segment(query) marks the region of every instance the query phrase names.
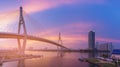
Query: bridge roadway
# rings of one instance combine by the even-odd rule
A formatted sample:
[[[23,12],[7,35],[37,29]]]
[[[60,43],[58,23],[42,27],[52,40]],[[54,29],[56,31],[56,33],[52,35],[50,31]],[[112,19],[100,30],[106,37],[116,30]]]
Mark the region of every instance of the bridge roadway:
[[[52,44],[58,46],[68,49],[68,48],[57,43],[44,38],[37,37],[29,35],[26,36],[27,38],[27,40],[31,40],[40,41]],[[22,39],[25,37],[24,35],[15,33],[12,33],[0,32],[0,38],[8,38],[19,39],[17,38]]]

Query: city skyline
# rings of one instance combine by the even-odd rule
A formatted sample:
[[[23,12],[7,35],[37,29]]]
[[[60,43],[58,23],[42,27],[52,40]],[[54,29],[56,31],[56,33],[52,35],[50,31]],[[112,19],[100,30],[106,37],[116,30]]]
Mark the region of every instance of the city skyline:
[[[99,42],[112,42],[116,49],[120,47],[120,40],[119,36],[120,32],[119,33],[120,22],[119,16],[120,18],[120,9],[118,9],[120,5],[115,3],[111,1],[99,0],[96,1],[92,0],[91,1],[85,0],[86,1],[78,0],[65,0],[67,1],[61,0],[56,1],[40,0],[25,0],[27,1],[21,0],[15,0],[9,1],[11,0],[7,0],[5,1],[0,1],[1,6],[0,4],[1,12],[0,10],[1,15],[0,16],[1,23],[0,24],[0,28],[2,28],[10,25],[18,24],[18,20],[14,19],[17,18],[12,15],[8,16],[8,18],[4,19],[3,15],[7,14],[8,11],[19,9],[20,5],[22,5],[25,12],[29,15],[34,18],[39,22],[32,26],[33,27],[37,27],[37,30],[36,28],[32,30],[31,31],[31,32],[35,32],[34,34],[39,36],[44,37],[57,42],[59,32],[61,32],[64,46],[71,48],[76,49],[88,48],[88,39],[87,37],[88,31],[92,30],[96,32],[96,41]],[[0,46],[3,47],[11,47],[11,46],[13,43],[10,42],[14,42],[17,40],[12,40],[8,39],[8,40],[1,39],[0,42],[1,42]],[[46,44],[44,43],[29,41],[28,44],[32,44],[30,45],[36,44],[36,46],[38,46],[37,44]],[[28,20],[24,22],[27,24],[28,24]],[[29,26],[27,26],[28,32],[29,30]],[[41,45],[38,47],[42,46],[43,47],[45,46]],[[17,47],[16,43],[18,42],[14,43]],[[53,46],[49,46],[52,48],[53,48]],[[1,29],[0,31],[3,31],[4,29],[3,30]],[[32,5],[35,4],[37,5]],[[54,48],[56,47],[55,45]],[[40,3],[42,4],[39,4]],[[19,17],[19,14],[18,15]],[[44,28],[41,28],[42,27]],[[9,44],[11,45],[8,45]]]

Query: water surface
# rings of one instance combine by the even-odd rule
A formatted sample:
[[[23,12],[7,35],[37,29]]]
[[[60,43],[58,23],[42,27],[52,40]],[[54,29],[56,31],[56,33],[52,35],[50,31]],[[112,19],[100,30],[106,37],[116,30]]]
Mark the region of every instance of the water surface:
[[[63,52],[61,56],[58,52],[39,52],[41,51],[37,52],[38,51],[34,52],[27,51],[26,53],[28,54],[39,55],[43,55],[43,57],[39,58],[28,59],[24,60],[8,62],[2,63],[4,64],[0,67],[89,67],[89,64],[85,62],[81,62],[77,59],[80,58],[81,56],[86,58],[89,57],[89,54],[87,53],[73,52],[69,53],[71,52],[64,53]]]

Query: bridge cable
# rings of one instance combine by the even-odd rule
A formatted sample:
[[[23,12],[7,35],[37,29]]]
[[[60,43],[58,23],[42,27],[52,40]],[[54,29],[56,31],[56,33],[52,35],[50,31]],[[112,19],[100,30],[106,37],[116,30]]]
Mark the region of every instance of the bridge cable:
[[[40,31],[41,30],[41,31],[44,30],[44,28],[42,24],[40,24],[40,22],[30,16],[30,15],[28,15],[29,14],[24,11],[25,12],[25,17],[26,17],[26,19],[28,19],[29,22],[30,24],[29,24],[30,26],[29,27],[31,26],[33,30],[31,31],[36,30],[34,31],[35,33],[32,33],[34,35],[34,34],[38,34],[37,36],[40,36],[40,34],[38,34],[39,33],[37,30],[39,30]],[[30,31],[29,31],[30,32]],[[37,32],[36,31],[37,31]]]

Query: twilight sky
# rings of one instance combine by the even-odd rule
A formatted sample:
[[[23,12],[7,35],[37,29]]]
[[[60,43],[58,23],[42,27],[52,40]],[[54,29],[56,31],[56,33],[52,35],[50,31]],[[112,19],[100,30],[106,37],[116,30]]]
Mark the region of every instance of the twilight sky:
[[[58,40],[58,34],[60,31],[62,35],[63,45],[69,48],[76,49],[84,49],[88,48],[88,33],[91,29],[92,30],[96,32],[96,42],[103,43],[108,42],[112,42],[115,48],[120,48],[120,4],[119,5],[120,1],[118,0],[84,0],[0,0],[0,24],[0,32],[12,32],[17,33],[17,29],[19,18],[19,8],[22,4],[24,11],[24,16],[27,27],[28,34],[29,34],[41,37],[57,42]],[[0,39],[0,47],[5,48],[16,48],[17,46],[17,40],[15,39]],[[41,48],[56,48],[56,46],[51,46],[53,45],[41,42],[33,41],[28,41],[27,44],[28,47]]]

